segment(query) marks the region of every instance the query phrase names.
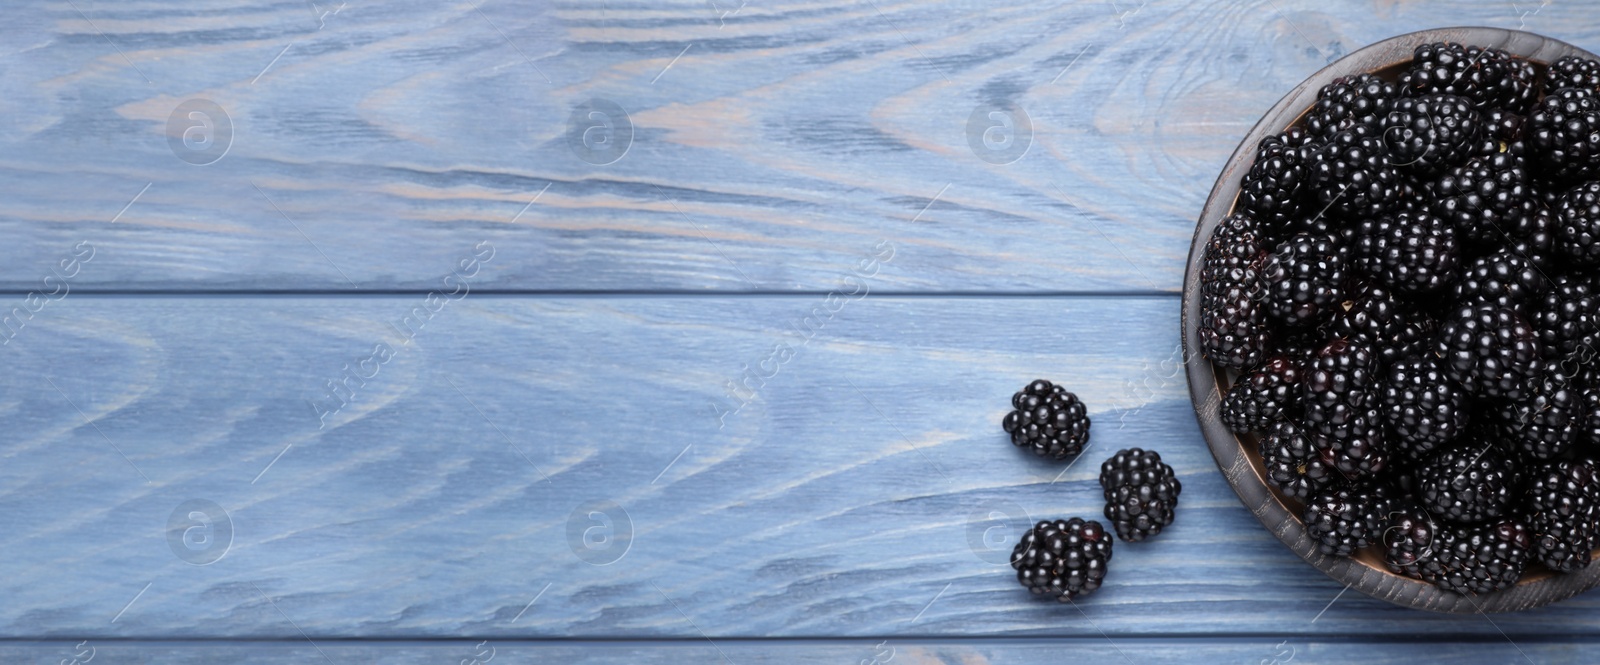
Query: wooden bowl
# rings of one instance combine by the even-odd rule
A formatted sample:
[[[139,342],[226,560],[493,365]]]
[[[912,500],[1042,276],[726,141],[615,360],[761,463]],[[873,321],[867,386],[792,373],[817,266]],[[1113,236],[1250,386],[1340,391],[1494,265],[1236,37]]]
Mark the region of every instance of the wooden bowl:
[[[1390,73],[1410,63],[1416,45],[1446,41],[1501,49],[1545,65],[1567,55],[1596,56],[1564,42],[1522,31],[1480,27],[1464,27],[1421,31],[1380,41],[1347,55],[1308,78],[1275,104],[1247,135],[1224,167],[1202,212],[1192,242],[1184,281],[1181,324],[1190,392],[1202,432],[1221,471],[1248,509],[1291,550],[1333,579],[1370,596],[1404,606],[1439,612],[1459,613],[1516,611],[1538,607],[1573,596],[1600,584],[1600,558],[1583,570],[1557,576],[1535,563],[1515,587],[1479,596],[1459,595],[1388,571],[1370,548],[1349,559],[1319,554],[1300,520],[1302,503],[1282,496],[1266,479],[1255,435],[1236,435],[1220,423],[1217,406],[1238,372],[1213,365],[1199,353],[1197,325],[1200,312],[1200,271],[1205,245],[1216,225],[1231,212],[1259,141],[1296,123],[1315,102],[1318,91],[1337,77],[1365,73]]]

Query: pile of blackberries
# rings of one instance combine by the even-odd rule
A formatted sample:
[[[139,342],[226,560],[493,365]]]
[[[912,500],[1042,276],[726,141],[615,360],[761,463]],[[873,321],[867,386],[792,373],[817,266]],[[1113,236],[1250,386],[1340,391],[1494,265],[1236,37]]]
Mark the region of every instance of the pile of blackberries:
[[[1533,561],[1560,573],[1587,566],[1600,534],[1600,270],[1600,62],[1569,56],[1546,66],[1495,49],[1440,43],[1420,46],[1399,76],[1359,75],[1334,80],[1297,125],[1260,142],[1233,211],[1209,237],[1201,267],[1199,343],[1207,359],[1238,374],[1219,405],[1221,422],[1238,433],[1257,433],[1264,474],[1284,497],[1301,506],[1305,528],[1324,555],[1346,556],[1367,546],[1383,549],[1389,569],[1459,593],[1482,593],[1512,586]]]

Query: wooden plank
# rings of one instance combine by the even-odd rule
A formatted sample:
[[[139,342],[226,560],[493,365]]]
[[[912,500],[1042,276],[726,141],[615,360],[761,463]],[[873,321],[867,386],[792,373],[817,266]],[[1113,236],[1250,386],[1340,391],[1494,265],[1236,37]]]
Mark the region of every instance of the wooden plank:
[[[82,290],[426,290],[450,270],[461,245],[488,239],[506,251],[507,261],[487,268],[483,287],[522,291],[622,290],[827,291],[866,245],[890,236],[907,250],[886,272],[889,288],[922,292],[1176,291],[1195,216],[1226,156],[1263,110],[1328,59],[1393,33],[1447,24],[1520,25],[1581,44],[1600,44],[1600,24],[1582,3],[1413,3],[1341,6],[1309,2],[974,3],[690,0],[654,4],[467,2],[310,3],[221,0],[183,6],[33,1],[12,9],[0,82],[0,203],[0,290],[36,291],[63,253],[87,240],[102,250],[71,284]],[[1026,153],[1010,164],[1003,131],[984,144],[985,105],[998,99],[1023,110],[1032,129]],[[594,99],[616,103],[629,116],[633,140],[615,163],[599,133],[580,146]]]
[[[422,297],[73,296],[44,310],[8,344],[0,402],[8,433],[0,453],[0,636],[20,638],[485,637],[1029,636],[1182,635],[1235,631],[1277,635],[1480,636],[1499,627],[1515,638],[1593,633],[1600,598],[1591,593],[1540,611],[1494,617],[1425,615],[1348,593],[1290,553],[1245,511],[1220,477],[1198,434],[1176,361],[1176,298],[866,298],[842,301],[830,317],[824,297],[549,298],[477,296],[450,302],[424,324],[401,322],[426,302]],[[1028,598],[1003,561],[1026,519],[1099,514],[1097,463],[1119,447],[1157,448],[1176,468],[1186,486],[1177,524],[1154,542],[1119,546],[1107,586],[1075,607]],[[1064,381],[1088,400],[1095,421],[1092,447],[1074,467],[1040,461],[1011,447],[998,426],[1013,391],[1038,375]],[[748,365],[772,376],[731,393]],[[794,352],[762,365],[784,343]]]
[[[869,665],[979,665],[995,663],[1018,665],[1070,662],[1108,662],[1144,665],[1207,663],[1262,663],[1268,665],[1354,663],[1365,665],[1408,665],[1429,662],[1561,665],[1593,662],[1586,655],[1594,643],[1491,642],[1466,644],[1409,644],[1313,640],[1293,641],[1270,638],[1241,638],[1206,640],[1139,639],[965,640],[896,639],[882,640],[622,642],[535,642],[496,640],[453,640],[433,642],[255,642],[243,644],[87,641],[0,646],[0,656],[9,662],[84,663],[83,654],[121,664],[161,663],[175,665],[229,663],[268,665],[313,663],[409,665],[518,663],[649,664],[705,663],[776,664],[823,662]]]

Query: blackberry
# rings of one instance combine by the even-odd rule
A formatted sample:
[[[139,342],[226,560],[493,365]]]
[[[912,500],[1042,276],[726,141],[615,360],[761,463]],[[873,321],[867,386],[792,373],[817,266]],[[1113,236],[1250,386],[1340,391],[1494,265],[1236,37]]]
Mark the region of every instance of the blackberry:
[[[1482,594],[1510,587],[1519,580],[1528,562],[1531,539],[1527,528],[1522,522],[1508,519],[1474,526],[1454,527],[1444,526],[1435,539],[1440,575],[1433,582],[1438,588],[1460,594]]]
[[[1347,217],[1377,216],[1397,208],[1404,192],[1403,182],[1396,166],[1391,162],[1380,131],[1360,124],[1337,132],[1312,156],[1310,188],[1323,209]]]
[[[1580,266],[1600,266],[1600,182],[1589,182],[1570,190],[1561,197],[1557,215],[1555,234],[1558,249],[1570,263]],[[1596,126],[1595,142],[1600,145],[1600,126]]]
[[[1466,394],[1441,371],[1437,360],[1431,353],[1408,358],[1392,363],[1383,378],[1381,401],[1389,428],[1388,437],[1392,446],[1413,459],[1422,459],[1437,449],[1454,441],[1466,428],[1470,419]]]
[[[1534,107],[1527,120],[1526,134],[1530,149],[1537,157],[1542,174],[1551,180],[1559,182],[1574,182],[1590,178],[1600,173],[1600,129],[1600,94],[1588,89],[1566,88],[1552,91]]]
[[[1302,234],[1294,236],[1278,245],[1262,266],[1260,277],[1267,313],[1290,327],[1316,322],[1339,297],[1339,288],[1344,279],[1348,249],[1339,236],[1332,234]]]
[[[1387,113],[1390,102],[1399,96],[1394,85],[1370,74],[1360,74],[1354,76],[1338,78],[1321,88],[1318,94],[1318,100],[1306,116],[1304,125],[1312,136],[1325,140],[1337,133],[1354,125],[1365,125],[1376,128]]]
[[[1280,134],[1265,138],[1259,144],[1251,167],[1242,180],[1238,203],[1239,210],[1258,220],[1272,230],[1285,230],[1302,216],[1304,197],[1301,192],[1309,174],[1307,163],[1318,146],[1312,142],[1312,136],[1302,128],[1293,127]]]
[[[1456,228],[1458,243],[1470,247],[1490,247],[1502,243],[1513,220],[1534,211],[1533,190],[1523,161],[1508,152],[1498,152],[1490,156],[1475,157],[1462,165],[1446,171],[1433,182],[1435,197],[1432,204],[1433,212]]]
[[[1443,360],[1442,366],[1447,376],[1469,390],[1487,397],[1517,399],[1525,391],[1524,385],[1541,353],[1537,336],[1525,319],[1513,309],[1491,303],[1461,305],[1442,321],[1436,351]]]
[[[1468,263],[1455,286],[1454,294],[1455,302],[1460,304],[1489,303],[1526,313],[1530,302],[1541,297],[1548,288],[1548,283],[1543,273],[1531,261],[1503,249],[1475,259]]]
[[[1526,94],[1521,88],[1527,84],[1519,79],[1525,72],[1519,67],[1513,65],[1509,56],[1498,49],[1489,49],[1446,42],[1421,45],[1415,48],[1412,65],[1400,77],[1397,85],[1403,95],[1418,96],[1443,93],[1463,97],[1476,107],[1512,106]]]
[[[1391,511],[1380,540],[1385,548],[1384,562],[1387,568],[1393,572],[1431,583],[1443,574],[1435,548],[1439,527],[1420,506],[1409,504]]]
[[[1554,278],[1551,287],[1538,304],[1532,323],[1537,330],[1547,357],[1566,360],[1584,347],[1595,348],[1600,335],[1600,287],[1593,281],[1576,274],[1563,274]]]
[[[1523,211],[1512,216],[1509,221],[1510,225],[1502,229],[1507,237],[1504,249],[1512,254],[1525,258],[1536,268],[1541,271],[1551,268],[1555,262],[1554,214],[1547,208],[1537,207],[1532,210]]]
[[[1203,355],[1218,365],[1240,369],[1256,365],[1264,360],[1269,341],[1269,333],[1260,299],[1260,273],[1265,254],[1257,222],[1247,215],[1233,214],[1219,223],[1206,247],[1201,270],[1201,312],[1197,333]]]
[[[1349,556],[1356,551],[1379,541],[1394,502],[1386,488],[1369,483],[1357,483],[1325,490],[1316,494],[1306,503],[1302,517],[1309,536],[1315,541],[1320,552],[1332,556]]]
[[[1572,572],[1587,566],[1591,560],[1591,552],[1600,542],[1600,476],[1591,461],[1559,461],[1542,465],[1531,473],[1524,501],[1534,558],[1556,572]]]
[[[1333,467],[1323,462],[1321,453],[1312,442],[1311,434],[1291,420],[1280,420],[1271,424],[1266,433],[1258,441],[1258,449],[1269,481],[1285,495],[1293,499],[1304,501],[1314,494],[1332,485],[1339,477]]]
[[[1563,88],[1581,88],[1600,92],[1600,62],[1576,56],[1566,56],[1549,65],[1547,73],[1547,85],[1549,90],[1557,90]]]
[[[1090,439],[1090,422],[1085,405],[1075,394],[1056,384],[1040,379],[1032,382],[1012,397],[1013,410],[1004,417],[1003,426],[1015,446],[1030,450],[1040,456],[1046,456],[1059,460],[1079,454]]]
[[[1011,566],[1017,570],[1018,581],[1033,594],[1054,596],[1061,602],[1069,602],[1078,597],[1090,594],[1101,586],[1113,553],[1113,537],[1096,521],[1072,518],[1068,520],[1040,521],[1015,545],[1011,558]]]
[[[1438,452],[1427,459],[1417,471],[1417,500],[1435,517],[1459,524],[1480,522],[1508,513],[1517,481],[1511,461],[1492,446],[1461,445]]]
[[[1390,216],[1363,220],[1355,230],[1355,260],[1358,267],[1375,280],[1401,294],[1416,295],[1431,293],[1440,290],[1452,277],[1460,257],[1455,228],[1443,219],[1427,212],[1400,212]]]
[[[1264,430],[1270,423],[1293,413],[1298,406],[1300,395],[1300,369],[1297,363],[1283,357],[1276,357],[1249,374],[1239,377],[1223,398],[1220,405],[1220,419],[1225,426],[1238,434]]]
[[[1304,424],[1317,432],[1337,438],[1347,438],[1358,417],[1365,413],[1369,387],[1372,383],[1373,357],[1369,348],[1338,338],[1324,346],[1310,365],[1303,379],[1303,396]]]
[[[1383,141],[1389,150],[1389,164],[1426,173],[1432,173],[1462,163],[1478,148],[1483,129],[1481,117],[1468,100],[1454,95],[1440,94],[1398,99],[1393,102],[1383,124]]]
[[[1502,85],[1504,93],[1495,107],[1519,114],[1526,114],[1539,97],[1540,91],[1540,75],[1538,70],[1530,61],[1513,56],[1503,50],[1490,49],[1505,64],[1507,79]]]
[[[1371,477],[1387,469],[1389,457],[1379,412],[1376,408],[1368,408],[1359,413],[1348,426],[1330,435],[1312,432],[1312,442],[1325,464],[1333,468],[1346,479],[1355,480]]]
[[[1516,445],[1525,456],[1538,460],[1549,460],[1564,453],[1573,446],[1580,434],[1582,400],[1581,387],[1574,386],[1575,377],[1570,376],[1559,361],[1548,360],[1539,362],[1529,391],[1523,398],[1501,405],[1501,433],[1507,441]]]
[[[1339,302],[1325,328],[1330,338],[1341,338],[1370,349],[1380,363],[1388,364],[1409,355],[1431,349],[1437,326],[1427,314],[1398,299],[1387,290],[1376,285],[1356,283],[1347,285],[1344,299]]]
[[[1600,375],[1592,372],[1593,376],[1589,385],[1582,394],[1579,408],[1578,425],[1578,436],[1580,440],[1586,439],[1591,446],[1600,446]]]
[[[1101,465],[1100,482],[1106,502],[1103,514],[1113,525],[1118,537],[1127,542],[1138,542],[1159,534],[1163,528],[1172,524],[1182,487],[1171,466],[1161,461],[1159,453],[1138,448],[1121,450]]]

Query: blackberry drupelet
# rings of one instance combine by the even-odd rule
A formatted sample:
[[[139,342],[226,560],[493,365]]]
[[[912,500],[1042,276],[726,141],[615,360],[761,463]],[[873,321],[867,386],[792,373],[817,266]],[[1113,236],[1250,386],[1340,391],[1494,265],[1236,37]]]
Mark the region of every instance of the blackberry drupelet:
[[[1201,314],[1197,332],[1203,355],[1218,365],[1242,369],[1256,365],[1264,360],[1269,340],[1269,330],[1261,300],[1260,270],[1266,255],[1258,224],[1252,217],[1235,213],[1219,223],[1206,247],[1201,270]]]
[[[1566,88],[1552,91],[1534,107],[1528,118],[1525,133],[1529,146],[1543,175],[1551,181],[1572,183],[1591,178],[1600,173],[1600,125],[1600,94],[1588,89]]]
[[[1563,195],[1558,206],[1555,234],[1559,251],[1570,263],[1580,266],[1600,266],[1600,182],[1589,182],[1574,188]],[[1600,127],[1596,127],[1595,139],[1600,143]]]
[[[1280,420],[1273,423],[1258,442],[1258,451],[1263,461],[1268,480],[1286,496],[1301,501],[1330,486],[1339,478],[1337,471],[1330,465],[1323,462],[1321,453],[1314,445],[1310,433],[1291,420]]]
[[[1172,523],[1182,487],[1171,466],[1162,461],[1158,452],[1133,448],[1120,451],[1101,465],[1100,482],[1106,502],[1103,514],[1112,524],[1119,538],[1127,542],[1139,542],[1156,535]]]
[[[1377,216],[1398,208],[1405,189],[1398,168],[1391,162],[1380,131],[1364,125],[1358,125],[1337,132],[1312,156],[1310,188],[1322,210],[1346,217]]]
[[[1499,49],[1490,49],[1445,42],[1420,45],[1415,49],[1412,66],[1400,76],[1397,86],[1403,95],[1414,96],[1443,93],[1465,97],[1476,107],[1513,106],[1527,94],[1522,88],[1528,84],[1520,80],[1523,70],[1510,64],[1511,58]]]
[[[1527,459],[1550,460],[1565,453],[1578,441],[1582,400],[1581,387],[1574,385],[1578,377],[1572,376],[1559,360],[1543,360],[1538,363],[1526,395],[1521,399],[1502,404],[1500,410],[1500,433],[1508,443],[1514,444]]]
[[[1322,348],[1307,369],[1302,385],[1303,425],[1320,433],[1338,438],[1348,437],[1359,416],[1364,415],[1368,399],[1368,391],[1373,382],[1373,355],[1367,347],[1342,339],[1335,339]]]
[[[1033,594],[1051,596],[1064,603],[1091,593],[1101,586],[1113,553],[1113,538],[1098,521],[1072,518],[1068,520],[1040,521],[1022,537],[1012,553],[1011,564],[1017,571],[1018,581]]]
[[[1390,216],[1364,220],[1356,227],[1354,256],[1357,266],[1368,276],[1398,293],[1412,296],[1436,292],[1446,285],[1452,277],[1460,258],[1455,227],[1438,216],[1425,212],[1400,212]]]
[[[1268,315],[1289,326],[1305,325],[1316,322],[1339,297],[1339,288],[1345,278],[1348,247],[1337,234],[1298,234],[1279,244],[1267,258],[1261,269],[1260,278]]]
[[[1510,587],[1516,583],[1528,563],[1531,540],[1527,527],[1520,521],[1509,519],[1473,526],[1452,527],[1444,524],[1435,539],[1439,566],[1441,573],[1434,583],[1439,588],[1459,594],[1482,594]]]
[[[1393,572],[1431,583],[1444,573],[1438,559],[1435,540],[1440,528],[1419,505],[1408,504],[1397,507],[1390,513],[1381,538],[1385,551],[1384,561],[1387,568]]]
[[[1380,541],[1393,501],[1387,488],[1370,483],[1357,483],[1324,490],[1316,494],[1306,503],[1302,517],[1309,536],[1316,542],[1319,551],[1325,555],[1348,556],[1358,550]]]
[[[1537,330],[1547,358],[1568,359],[1585,347],[1600,349],[1600,284],[1582,275],[1573,273],[1558,275],[1552,280],[1551,287],[1538,304],[1531,323]]]
[[[1232,431],[1242,433],[1261,431],[1272,422],[1297,412],[1300,396],[1300,366],[1286,357],[1275,357],[1249,374],[1240,376],[1222,399],[1220,406],[1220,421]]]
[[[1490,446],[1472,442],[1476,445],[1459,445],[1436,453],[1423,462],[1416,475],[1416,499],[1436,518],[1459,524],[1475,523],[1498,517],[1509,512],[1517,480],[1512,460]]]
[[[1524,507],[1530,532],[1533,557],[1555,572],[1572,572],[1588,565],[1591,560],[1591,552],[1600,542],[1600,477],[1593,463],[1588,461],[1559,461],[1542,465],[1531,473],[1524,499]]]
[[[1311,135],[1322,140],[1330,138],[1338,132],[1355,125],[1366,125],[1376,129],[1388,111],[1390,102],[1399,96],[1395,86],[1372,74],[1360,74],[1353,76],[1337,78],[1319,90],[1318,100],[1306,116],[1304,124]]]
[[[1383,287],[1358,282],[1346,284],[1344,299],[1333,308],[1333,316],[1324,326],[1326,334],[1331,338],[1341,338],[1371,350],[1379,362],[1387,364],[1409,355],[1430,350],[1438,327],[1427,313],[1399,299]]]
[[[1276,233],[1292,227],[1295,221],[1301,219],[1305,201],[1304,186],[1309,176],[1308,161],[1319,146],[1312,142],[1312,136],[1304,129],[1293,127],[1280,134],[1264,138],[1258,146],[1251,168],[1242,179],[1237,208],[1265,225],[1265,231]]]
[[[1425,173],[1433,173],[1463,163],[1478,147],[1483,131],[1482,119],[1469,101],[1459,96],[1439,94],[1398,99],[1392,103],[1383,123],[1383,141],[1389,152],[1389,163],[1395,166]]]
[[[1034,381],[1013,396],[1012,402],[1014,409],[1004,417],[1003,426],[1015,446],[1031,450],[1037,455],[1060,460],[1079,454],[1090,439],[1090,422],[1085,405],[1075,394],[1056,384],[1041,379]]]
[[[1549,65],[1547,73],[1547,88],[1554,91],[1563,88],[1584,88],[1600,93],[1600,62],[1578,56],[1566,56]]]
[[[1418,460],[1453,441],[1464,432],[1470,420],[1467,396],[1462,389],[1444,375],[1435,356],[1430,353],[1404,359],[1391,364],[1383,378],[1380,396],[1388,426],[1388,440],[1391,446],[1411,459]]]
[[[1548,283],[1543,273],[1530,260],[1503,249],[1474,259],[1467,264],[1455,286],[1454,295],[1455,302],[1459,304],[1491,303],[1527,314],[1529,303],[1541,297],[1548,288]]]
[[[1434,196],[1432,207],[1434,213],[1448,222],[1457,230],[1457,242],[1466,247],[1492,247],[1504,241],[1507,227],[1512,225],[1511,220],[1534,211],[1533,190],[1523,161],[1508,152],[1498,152],[1492,155],[1476,157],[1457,167],[1447,170],[1433,182]]]
[[[1472,392],[1486,397],[1516,399],[1525,392],[1525,383],[1541,353],[1537,335],[1524,318],[1513,309],[1491,303],[1479,303],[1459,306],[1441,322],[1439,339],[1435,351],[1443,360],[1441,365],[1447,376]]]

